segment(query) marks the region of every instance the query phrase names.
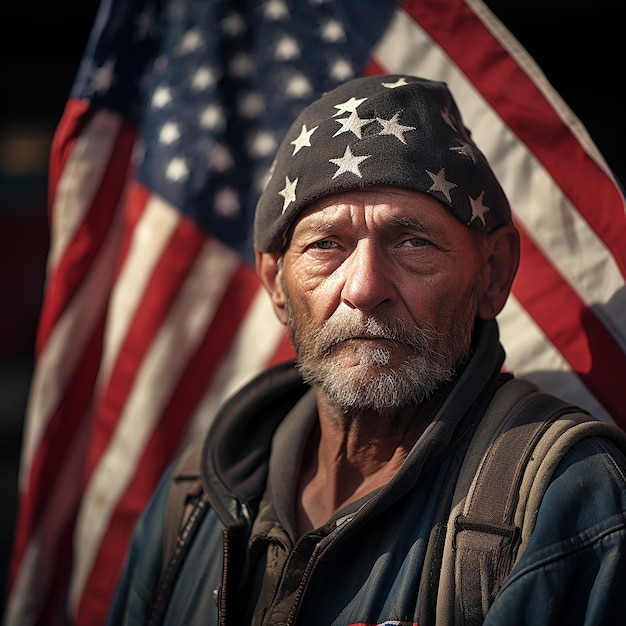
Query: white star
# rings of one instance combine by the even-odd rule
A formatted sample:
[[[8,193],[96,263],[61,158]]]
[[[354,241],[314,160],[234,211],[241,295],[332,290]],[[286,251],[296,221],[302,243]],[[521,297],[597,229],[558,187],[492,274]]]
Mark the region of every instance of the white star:
[[[344,173],[351,173],[361,178],[362,176],[359,169],[359,164],[372,155],[359,156],[355,156],[352,154],[350,146],[346,146],[344,154],[341,158],[335,159],[329,159],[329,162],[333,163],[338,166],[338,170],[335,173],[332,178],[333,179]]]
[[[162,127],[159,136],[159,141],[166,145],[170,145],[176,141],[180,138],[180,132],[177,124],[173,122],[166,122]]]
[[[478,163],[480,159],[479,154],[475,147],[470,144],[466,143],[461,146],[453,147],[449,151],[456,152],[461,155],[471,158],[474,163]]]
[[[193,75],[191,86],[192,89],[196,91],[202,91],[215,84],[216,80],[215,73],[213,69],[205,65],[197,68]]]
[[[352,96],[350,99],[333,107],[339,110],[332,116],[335,117],[344,113],[348,112],[355,113],[358,106],[367,100],[367,98],[356,99]]]
[[[437,174],[435,174],[427,170],[427,174],[430,176],[433,181],[433,185],[429,189],[429,191],[434,191],[442,193],[451,204],[450,190],[458,186],[451,182],[446,180],[445,175],[445,169],[441,168]]]
[[[153,107],[160,109],[171,102],[172,98],[171,93],[169,88],[164,86],[158,88],[155,90],[151,100],[151,103]]]
[[[481,220],[485,229],[486,227],[486,221],[484,216],[490,209],[483,204],[484,191],[480,193],[477,199],[474,200],[470,195],[469,199],[472,210],[472,215],[469,222],[470,223],[477,218]]]
[[[318,126],[313,127],[312,129],[308,130],[305,124],[303,124],[300,134],[296,139],[290,142],[291,145],[294,145],[294,150],[292,156],[296,154],[298,151],[304,147],[311,147],[310,139],[313,133],[317,130]]]
[[[354,76],[354,72],[351,63],[346,59],[340,58],[342,59],[338,59],[331,64],[330,73],[331,78],[332,78],[338,82],[342,82]]]
[[[362,127],[365,126],[374,121],[374,119],[360,118],[356,112],[352,112],[348,118],[337,119],[336,121],[341,124],[341,128],[332,136],[335,137],[346,132],[352,132],[357,138],[362,139]]]
[[[103,66],[95,70],[92,76],[92,83],[96,93],[104,93],[108,92],[113,82],[114,72],[114,67],[115,63],[114,59],[107,59],[103,65]]]
[[[403,76],[396,81],[391,83],[392,82],[384,82],[383,81],[382,86],[386,88],[393,89],[398,87],[407,85],[406,79]]]
[[[287,18],[289,17],[289,12],[287,7],[285,3],[281,0],[270,0],[266,2],[263,8],[263,12],[266,19],[275,21]]]
[[[334,43],[345,39],[345,31],[343,26],[341,22],[337,20],[330,20],[324,24],[321,30],[321,36],[322,40],[327,42]]]
[[[285,188],[279,192],[279,195],[283,197],[284,199],[282,212],[284,213],[289,205],[291,203],[296,201],[296,188],[298,181],[297,177],[292,183],[286,175],[285,180]]]
[[[255,64],[250,56],[240,51],[232,60],[230,66],[233,76],[240,78],[244,78],[247,76],[251,75],[255,68]]]
[[[276,45],[274,56],[277,60],[288,61],[298,57],[300,57],[301,51],[297,39],[285,34]]]
[[[233,167],[234,161],[231,153],[225,145],[221,144],[217,144],[213,150],[209,153],[209,166],[215,170],[222,173]]]
[[[222,21],[222,31],[231,37],[237,37],[246,31],[246,24],[241,14],[233,12]]]
[[[253,119],[259,116],[265,109],[265,102],[262,96],[255,92],[250,92],[241,98],[238,104],[239,110],[242,116],[249,119]]]
[[[226,188],[222,189],[216,193],[214,201],[214,206],[217,213],[223,216],[228,217],[236,215],[240,212],[240,206],[239,197],[235,190],[227,186]]]
[[[188,177],[189,171],[185,159],[181,157],[175,157],[168,164],[165,174],[168,180],[175,182],[183,181]]]
[[[180,53],[185,54],[193,52],[201,48],[204,44],[204,40],[199,28],[195,27],[188,30],[183,36],[178,48]]]
[[[286,91],[286,95],[290,96],[290,97],[299,99],[307,96],[312,92],[312,88],[308,79],[303,75],[298,75],[291,78],[288,83]]]
[[[201,111],[199,122],[200,127],[210,129],[216,131],[222,130],[226,127],[224,114],[222,108],[219,106],[214,104],[210,104]]]
[[[277,145],[275,136],[270,131],[259,131],[254,137],[250,146],[250,151],[254,157],[265,157],[270,156],[275,153]]]
[[[400,110],[389,120],[385,120],[381,118],[376,118],[377,122],[380,123],[383,128],[379,135],[393,135],[404,144],[406,145],[406,141],[403,134],[415,129],[415,127],[401,125],[398,121]]]

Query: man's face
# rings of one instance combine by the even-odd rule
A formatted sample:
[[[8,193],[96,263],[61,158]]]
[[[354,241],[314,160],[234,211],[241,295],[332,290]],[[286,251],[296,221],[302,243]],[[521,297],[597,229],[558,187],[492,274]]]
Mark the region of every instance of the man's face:
[[[468,356],[481,285],[482,265],[475,234],[455,218],[436,200],[424,194],[392,188],[346,191],[315,202],[297,222],[283,259],[279,278],[284,294],[290,334],[304,379],[320,388],[332,403],[342,408],[346,413],[365,410],[383,411],[406,407],[422,401],[453,376],[455,367]]]

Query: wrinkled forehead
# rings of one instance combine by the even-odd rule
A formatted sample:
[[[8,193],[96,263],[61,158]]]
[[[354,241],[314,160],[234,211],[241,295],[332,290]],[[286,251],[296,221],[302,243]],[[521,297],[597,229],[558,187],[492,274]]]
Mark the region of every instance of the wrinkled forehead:
[[[443,203],[425,193],[385,186],[376,186],[371,188],[350,190],[322,197],[303,209],[295,219],[288,233],[285,248],[289,247],[294,233],[299,237],[320,237],[345,234],[354,235],[358,232],[369,235],[378,233],[382,236],[403,230],[443,236],[447,239],[454,238],[460,234],[463,239],[476,237],[480,234],[465,226],[449,212]]]

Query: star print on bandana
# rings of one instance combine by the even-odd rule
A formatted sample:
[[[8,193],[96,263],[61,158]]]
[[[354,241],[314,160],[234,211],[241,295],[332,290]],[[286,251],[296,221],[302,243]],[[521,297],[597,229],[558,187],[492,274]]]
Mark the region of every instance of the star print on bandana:
[[[445,84],[407,76],[396,75],[385,77],[367,77],[351,81],[326,94],[306,109],[293,123],[276,155],[275,168],[259,202],[255,224],[255,236],[260,250],[278,249],[283,242],[282,235],[303,209],[319,198],[350,189],[382,185],[402,188],[428,194],[437,199],[461,221],[475,230],[489,231],[510,220],[510,208],[501,188],[487,162],[464,125],[461,114]]]
[[[341,124],[342,128],[337,131],[333,136],[333,138],[345,132],[352,132],[357,138],[362,139],[362,128],[375,120],[371,119],[361,119],[356,112],[352,112],[349,117],[338,119],[335,121]]]
[[[354,174],[360,178],[363,177],[359,169],[359,164],[363,161],[372,156],[373,155],[357,156],[353,155],[350,146],[347,146],[344,153],[343,157],[335,159],[329,159],[330,162],[336,164],[339,168],[332,177],[334,179],[345,173],[350,173]]]
[[[333,107],[338,109],[338,111],[332,115],[335,117],[344,113],[355,113],[358,106],[367,100],[367,98],[358,99],[351,97],[350,99]]]
[[[312,135],[320,126],[316,126],[309,130],[307,130],[306,124],[303,124],[300,134],[296,139],[290,142],[290,144],[294,145],[294,150],[292,156],[296,154],[301,149],[304,147],[311,147],[310,139]]]
[[[480,193],[479,198],[473,199],[470,195],[469,200],[472,210],[472,215],[470,220],[470,224],[474,219],[480,219],[485,227],[486,225],[486,221],[484,216],[490,209],[483,205],[484,191]]]
[[[376,120],[384,129],[379,133],[382,135],[392,135],[399,139],[403,144],[407,143],[404,137],[404,133],[415,130],[415,127],[410,126],[406,126],[399,124],[398,119],[400,114],[400,110],[389,120],[385,120],[377,117]]]
[[[455,184],[445,179],[445,169],[441,168],[437,174],[435,174],[427,170],[426,173],[430,176],[433,181],[433,185],[429,189],[429,191],[435,191],[443,194],[449,203],[451,202],[450,190],[458,186]]]
[[[285,177],[285,185],[284,189],[279,192],[279,195],[283,197],[284,199],[282,211],[284,213],[289,205],[291,203],[296,201],[296,187],[298,183],[298,177],[292,183],[289,179],[289,177]]]

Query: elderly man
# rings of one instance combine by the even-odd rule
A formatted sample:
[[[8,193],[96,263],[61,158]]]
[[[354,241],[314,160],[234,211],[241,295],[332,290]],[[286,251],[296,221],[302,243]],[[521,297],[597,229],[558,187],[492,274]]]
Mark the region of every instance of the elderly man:
[[[522,530],[523,547],[508,566],[480,563],[490,588],[460,592],[464,580],[472,578],[474,566],[462,560],[450,579],[442,562],[445,545],[459,546],[445,535],[452,510],[459,501],[459,485],[470,482],[461,469],[485,423],[505,423],[507,396],[523,397],[534,422],[552,421],[544,405],[527,400],[539,395],[500,370],[504,360],[495,319],[507,299],[519,260],[519,241],[506,196],[466,128],[446,85],[410,76],[382,76],[352,80],[310,105],[293,124],[279,149],[269,182],[258,204],[255,222],[256,267],[280,321],[288,328],[298,360],[261,374],[221,409],[204,443],[180,467],[171,469],[138,524],[110,618],[112,625],[140,623],[250,625],[474,624],[618,624],[626,620],[626,502],[626,458],[607,437],[585,437],[574,444],[550,474],[530,531]],[[175,507],[172,492],[191,478],[178,542],[172,540],[168,519]],[[504,468],[524,466],[527,459],[516,449]],[[516,543],[519,534],[514,527],[504,543]]]

